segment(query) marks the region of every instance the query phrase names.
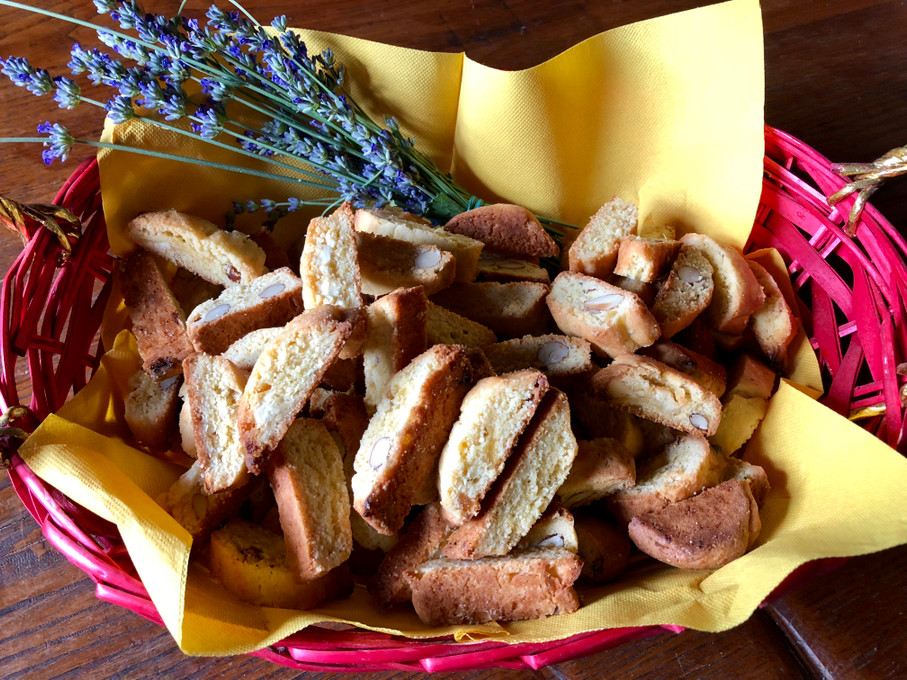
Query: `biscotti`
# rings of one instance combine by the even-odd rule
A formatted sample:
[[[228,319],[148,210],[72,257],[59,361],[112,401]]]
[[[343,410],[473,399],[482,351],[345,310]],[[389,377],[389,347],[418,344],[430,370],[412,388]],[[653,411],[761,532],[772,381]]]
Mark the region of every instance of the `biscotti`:
[[[238,425],[238,407],[246,379],[235,367],[222,357],[203,354],[195,354],[187,359],[183,364],[196,451],[206,492],[210,494],[240,486],[248,480],[244,458],[245,449],[241,440]]]
[[[722,365],[705,356],[671,341],[662,339],[650,346],[642,349],[639,353],[656,360],[690,376],[719,398],[725,393],[727,378],[727,371]]]
[[[127,235],[139,246],[198,275],[209,282],[227,287],[239,283],[247,283],[265,272],[265,252],[246,235],[236,231],[225,231],[204,219],[175,211],[170,211],[144,213],[133,219],[127,226]]]
[[[628,527],[630,537],[639,549],[658,560],[679,568],[692,569],[716,569],[743,555],[758,536],[761,526],[757,505],[746,482],[729,480],[692,497],[643,516],[634,517]]]
[[[302,418],[295,421],[287,431],[268,461],[268,476],[279,511],[280,522],[287,545],[289,563],[298,580],[302,581],[316,578],[345,562],[353,549],[350,522],[350,504],[341,454],[326,427],[320,421]]]
[[[451,253],[432,245],[418,244],[360,231],[356,235],[363,294],[381,296],[399,288],[421,286],[429,296],[447,287],[453,282],[456,270],[456,260]]]
[[[194,542],[200,543],[206,539],[214,529],[236,514],[240,506],[249,495],[253,485],[247,485],[213,494],[206,493],[203,486],[203,480],[198,460],[174,482],[168,490],[156,500],[192,537]]]
[[[352,592],[354,584],[348,567],[344,565],[315,579],[303,582],[297,581],[287,561],[284,538],[250,522],[234,519],[212,534],[209,555],[209,564],[212,575],[241,600],[265,606],[306,610],[313,608],[329,600],[346,597]]]
[[[609,582],[621,575],[628,567],[630,562],[631,544],[625,532],[595,513],[578,511],[574,516],[574,527],[578,543],[578,554],[583,564],[581,578],[595,583]]]
[[[426,506],[409,527],[406,532],[392,549],[388,551],[381,563],[374,578],[368,585],[369,592],[382,604],[386,606],[412,599],[412,593],[409,583],[405,577],[405,573],[427,561],[439,557],[441,549],[455,526],[446,520],[439,504],[433,503]]]
[[[627,354],[619,357],[592,377],[592,388],[611,405],[637,415],[687,433],[698,433],[710,436],[716,432],[721,420],[722,407],[718,397],[689,376],[651,358],[638,355]]]
[[[594,350],[600,355],[614,357],[650,345],[658,339],[660,332],[657,322],[641,300],[634,294],[593,277],[574,272],[560,272],[553,282],[546,303],[556,324],[564,333],[581,337],[590,342]]]
[[[356,308],[361,306],[361,283],[353,221],[353,211],[348,203],[344,203],[330,216],[311,219],[307,230],[300,265],[300,275],[303,285],[303,299],[306,310],[326,304],[344,308]]]
[[[515,547],[515,552],[534,549],[555,548],[563,548],[574,553],[578,552],[578,540],[574,526],[574,518],[571,512],[566,508],[556,498]]]
[[[673,260],[680,244],[675,241],[641,238],[624,238],[620,244],[616,264],[613,271],[614,275],[625,277],[647,283],[651,283],[660,277],[665,266]]]
[[[596,212],[571,245],[568,252],[568,264],[569,270],[603,279],[612,273],[617,259],[621,241],[635,233],[638,225],[638,207],[615,197]]]
[[[577,611],[580,601],[572,586],[581,573],[581,561],[575,554],[561,548],[551,548],[512,555],[471,560],[455,560],[439,559],[426,562],[406,574],[412,591],[413,605],[422,622],[433,626],[530,619]]]
[[[755,275],[765,294],[765,301],[762,306],[753,312],[750,321],[750,326],[756,341],[764,356],[774,365],[784,365],[787,359],[788,348],[798,331],[796,319],[787,303],[779,286],[766,269],[755,260],[745,260]]]
[[[140,251],[119,262],[115,272],[116,278],[132,321],[132,328],[143,363],[143,370],[155,380],[164,380],[180,374],[182,361],[195,351],[186,333],[185,318],[183,311],[169,289],[157,264],[149,252]]]
[[[482,242],[463,235],[451,233],[439,228],[377,211],[360,209],[355,214],[355,230],[419,244],[433,246],[453,254],[456,262],[455,282],[469,282],[475,279],[478,266],[478,260],[484,246]]]
[[[588,441],[578,440],[578,453],[568,476],[556,493],[561,501],[568,509],[587,504],[633,486],[636,480],[636,471],[634,458],[628,450],[616,439],[604,437]]]
[[[467,393],[460,408],[460,413],[440,456],[438,468],[438,487],[441,505],[447,519],[458,526],[475,516],[480,510],[482,499],[503,468],[520,435],[531,419],[549,386],[546,377],[539,371],[529,369],[498,376],[483,378]]]
[[[233,343],[254,330],[284,325],[303,311],[302,281],[286,268],[265,274],[246,284],[238,284],[224,290],[220,295],[201,304],[192,311],[187,319],[187,332],[196,350],[210,354],[220,354],[226,351]]]
[[[682,244],[667,279],[658,292],[652,307],[652,314],[658,322],[665,338],[670,338],[689,326],[711,303],[714,292],[713,267],[704,254],[694,245]]]
[[[527,281],[550,284],[550,276],[547,270],[535,263],[521,259],[504,257],[495,253],[487,253],[483,251],[479,259],[477,277],[478,281],[495,281],[500,282]]]
[[[470,237],[484,243],[486,249],[510,255],[526,257],[555,257],[560,253],[557,245],[544,229],[532,212],[521,206],[510,204],[493,204],[479,207],[452,217],[444,227],[446,231]]]
[[[260,328],[250,332],[233,342],[221,355],[239,369],[246,372],[250,372],[265,346],[275,339],[283,330],[282,326]]]
[[[735,335],[743,332],[753,312],[760,308],[764,302],[765,295],[756,277],[739,251],[730,246],[722,244],[703,234],[689,233],[680,238],[682,244],[695,246],[712,265],[715,284],[714,293],[706,313],[713,328],[720,332]]]
[[[726,460],[710,447],[706,439],[698,435],[682,435],[669,443],[658,453],[639,462],[637,466],[636,485],[608,496],[608,504],[614,515],[626,524],[633,518],[659,509],[669,504],[692,496],[721,481],[726,469]]]
[[[426,338],[428,346],[439,344],[461,345],[471,347],[483,347],[497,341],[495,334],[492,330],[483,325],[438,305],[429,300],[426,311]]]
[[[570,425],[569,406],[565,394],[552,388],[546,395],[519,441],[516,451],[510,456],[504,469],[488,493],[478,516],[462,525],[450,536],[442,554],[449,559],[474,559],[480,557],[507,554],[528,531],[543,513],[566,478],[577,452],[577,444]]]
[[[354,509],[380,533],[391,534],[399,530],[416,499],[426,485],[433,480],[438,458],[457,417],[462,399],[476,381],[490,373],[490,366],[479,352],[460,346],[436,345],[417,357],[391,379],[363,437],[355,459],[355,474],[352,480]]]
[[[483,325],[490,329],[499,337],[520,337],[527,334],[540,334],[549,330],[550,318],[544,302],[550,288],[545,284],[521,281],[506,283],[490,282],[468,283],[456,283],[432,297],[433,302]]]
[[[528,368],[539,370],[551,377],[577,376],[591,373],[596,367],[591,360],[591,345],[582,338],[553,334],[543,335],[529,335],[486,346],[483,350],[496,372],[500,374]]]
[[[418,287],[397,290],[376,300],[367,308],[368,320],[368,334],[362,349],[365,384],[365,403],[372,413],[383,396],[385,387],[395,373],[405,367],[413,359],[427,349],[426,331],[428,302],[423,288]]]
[[[245,447],[247,468],[254,473],[259,472],[265,452],[276,447],[334,359],[338,356],[353,331],[353,324],[342,310],[330,305],[322,305],[297,317],[285,326],[282,332],[263,349],[251,372],[238,406],[238,425],[241,439]]]
[[[177,412],[181,379],[178,375],[156,383],[142,369],[129,378],[130,394],[125,398],[124,415],[127,424],[135,437],[139,442],[153,451],[165,451],[169,448],[177,426]]]

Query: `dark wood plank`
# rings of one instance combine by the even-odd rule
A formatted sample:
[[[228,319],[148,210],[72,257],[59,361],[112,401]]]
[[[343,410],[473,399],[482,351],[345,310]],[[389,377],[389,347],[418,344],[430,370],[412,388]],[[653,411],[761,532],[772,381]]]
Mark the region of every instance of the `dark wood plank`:
[[[842,679],[907,677],[907,656],[902,635],[907,626],[907,591],[902,583],[907,569],[907,545],[877,555],[857,557],[819,579],[800,585],[771,603],[766,609],[785,633],[798,644],[803,660],[818,677]],[[859,630],[873,631],[870,639]]]

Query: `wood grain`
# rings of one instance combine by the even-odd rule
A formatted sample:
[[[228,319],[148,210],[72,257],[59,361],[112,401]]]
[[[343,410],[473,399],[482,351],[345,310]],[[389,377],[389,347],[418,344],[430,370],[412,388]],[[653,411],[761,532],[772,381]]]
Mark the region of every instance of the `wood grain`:
[[[874,678],[907,676],[907,627],[905,618],[907,547],[854,559],[835,572],[786,593],[736,629],[713,635],[689,631],[636,641],[581,659],[534,671],[477,671],[440,677],[509,678],[795,678],[806,677]],[[765,0],[766,122],[792,133],[836,161],[866,161],[907,142],[902,103],[907,100],[907,6],[898,0],[828,0],[823,3]],[[49,547],[5,479],[0,485],[0,674],[6,678],[101,677],[259,678],[331,677],[335,674],[298,673],[252,657],[225,659],[189,658],[180,653],[165,630],[131,613],[95,599],[92,582]],[[250,0],[244,4],[260,19],[287,13],[290,23],[428,50],[464,51],[472,58],[497,68],[518,69],[538,63],[607,28],[709,3],[665,0],[597,2],[590,0],[451,0],[366,3],[359,0],[309,0],[292,5],[266,0]],[[0,55],[27,55],[37,65],[62,73],[68,60],[68,46],[77,39],[90,43],[90,31],[0,7]],[[83,107],[67,113],[5,82],[0,87],[0,136],[33,136],[36,122],[58,119],[86,139],[97,138],[102,122],[96,111]],[[43,167],[36,145],[4,145],[5,161],[0,166],[0,193],[27,202],[48,202],[85,152],[78,150],[68,164]],[[873,201],[901,230],[907,222],[907,180],[884,187]],[[88,0],[38,0],[41,6],[92,21],[96,13]],[[0,232],[0,271],[6,271],[19,249],[17,237]],[[173,14],[179,2],[158,0],[145,4],[147,10]],[[397,671],[364,674],[371,678],[405,679],[419,674]],[[186,12],[199,15],[206,5],[192,0]]]

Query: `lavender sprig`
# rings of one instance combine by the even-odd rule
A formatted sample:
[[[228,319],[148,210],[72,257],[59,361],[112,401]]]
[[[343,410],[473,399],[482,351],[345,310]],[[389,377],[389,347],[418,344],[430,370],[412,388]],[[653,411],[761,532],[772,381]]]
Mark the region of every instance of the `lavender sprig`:
[[[77,82],[68,76],[54,76],[16,56],[0,61],[0,72],[37,95],[51,94],[63,109],[84,103],[100,106],[115,123],[140,120],[265,162],[278,172],[253,171],[237,166],[221,166],[239,172],[288,180],[334,193],[335,198],[308,200],[306,204],[328,206],[339,201],[351,201],[356,207],[392,205],[439,221],[481,203],[443,173],[403,135],[396,120],[389,118],[380,126],[350,97],[344,86],[345,73],[330,50],[315,55],[287,26],[286,17],[277,17],[268,30],[244,11],[225,11],[212,5],[203,24],[191,19],[145,14],[135,0],[94,0],[98,13],[109,16],[120,29],[104,27],[9,0],[0,0],[0,4],[28,10],[95,29],[100,42],[113,52],[73,45],[69,67],[72,75],[115,90],[105,103],[84,97]],[[41,124],[44,161],[65,160],[73,144],[105,145],[77,139],[59,124]],[[298,198],[280,202],[264,200],[243,205],[243,212],[263,211],[271,218],[297,209],[302,203]],[[164,156],[208,165],[204,160],[164,154]],[[116,145],[121,150],[160,155],[156,152]]]

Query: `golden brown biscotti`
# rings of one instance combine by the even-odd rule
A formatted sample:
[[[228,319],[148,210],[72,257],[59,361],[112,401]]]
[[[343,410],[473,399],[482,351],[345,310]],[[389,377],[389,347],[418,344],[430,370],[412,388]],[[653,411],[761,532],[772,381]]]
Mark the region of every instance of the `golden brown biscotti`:
[[[633,518],[659,509],[671,503],[688,498],[717,483],[722,479],[726,469],[726,459],[712,450],[705,438],[698,435],[682,435],[667,444],[661,451],[638,462],[636,482],[634,486],[616,493],[608,497],[608,505],[614,515],[625,524]]]
[[[564,549],[551,548],[510,555],[472,560],[431,560],[406,573],[412,590],[413,606],[423,623],[434,626],[531,619],[577,611],[580,601],[572,586],[581,573],[581,562],[575,554]]]
[[[281,526],[287,546],[288,561],[298,581],[311,580],[339,566],[347,560],[352,550],[352,540],[350,524],[350,503],[341,454],[334,440],[322,422],[312,419],[300,418],[293,423],[268,461],[268,476],[277,504]]]
[[[746,260],[765,293],[765,303],[753,313],[750,319],[750,327],[763,355],[775,366],[785,366],[787,359],[788,349],[799,328],[797,320],[787,303],[779,285],[764,267],[754,260]]]
[[[209,564],[212,575],[226,588],[243,601],[264,606],[305,610],[314,608],[327,601],[345,597],[352,593],[354,583],[348,567],[343,565],[315,579],[301,583],[296,580],[287,560],[286,547],[283,537],[260,526],[238,519],[233,519],[212,534],[209,555]]]
[[[652,305],[652,313],[658,322],[665,338],[670,338],[689,326],[702,312],[708,308],[713,298],[715,285],[713,277],[714,270],[710,262],[698,248],[690,244],[682,244],[664,284],[660,288]]]
[[[408,582],[404,576],[406,572],[429,560],[437,558],[449,535],[455,527],[445,519],[440,505],[436,502],[425,506],[421,513],[417,516],[397,543],[385,556],[378,568],[374,578],[368,585],[369,592],[385,607],[412,599],[412,592]]]
[[[182,369],[182,361],[195,352],[186,332],[184,313],[166,283],[160,269],[151,254],[145,251],[139,251],[126,259],[118,261],[115,276],[129,313],[144,371],[155,380],[164,380],[179,374]]]
[[[570,246],[568,253],[568,270],[604,279],[612,273],[616,262],[621,241],[636,233],[638,222],[638,209],[636,205],[624,201],[617,196],[603,206],[592,217]]]
[[[177,376],[156,382],[141,369],[128,379],[131,390],[124,403],[124,417],[135,438],[143,445],[154,451],[162,452],[169,449],[178,424],[177,409],[180,402],[179,395],[181,384],[181,377]]]
[[[597,354],[611,357],[633,352],[654,342],[660,336],[660,329],[654,318],[638,296],[593,277],[574,272],[561,272],[555,279],[546,300],[547,305],[555,322],[562,332],[583,338],[590,342]]]
[[[238,423],[241,440],[245,447],[247,468],[254,474],[259,473],[266,452],[276,447],[333,361],[339,354],[353,331],[353,325],[345,311],[330,305],[322,305],[300,315],[287,324],[279,335],[263,349],[252,370],[238,405]]]
[[[361,292],[361,280],[358,262],[357,246],[353,224],[353,212],[349,203],[343,203],[331,216],[312,218],[307,229],[300,264],[300,277],[303,283],[303,299],[306,310],[327,304],[343,308],[357,308],[362,305]]]
[[[337,435],[335,438],[340,446],[344,465],[344,472],[347,479],[351,479],[353,472],[353,461],[369,421],[369,417],[362,396],[354,392],[349,393],[319,388],[314,389],[309,401],[309,415],[322,421],[329,431]]]
[[[438,466],[438,487],[440,502],[446,517],[452,524],[461,525],[478,513],[486,493],[502,470],[520,435],[528,424],[549,387],[548,381],[543,373],[532,368],[503,375],[483,378],[467,393],[461,404],[459,416],[441,453]]]
[[[237,514],[241,505],[250,494],[253,484],[245,484],[237,488],[213,494],[206,493],[203,487],[203,480],[199,464],[197,460],[168,490],[156,500],[192,537],[194,542],[198,544],[205,540],[211,532],[229,518]]]
[[[448,232],[441,228],[428,225],[378,211],[361,209],[355,214],[355,227],[357,231],[388,237],[416,244],[433,246],[453,254],[456,262],[455,282],[469,282],[475,279],[480,254],[484,246],[482,242],[465,236]]]
[[[620,442],[635,459],[644,452],[646,442],[640,423],[645,422],[626,412],[611,406],[603,399],[593,394],[587,389],[574,389],[568,392],[574,429],[579,437],[589,440],[604,437],[614,438]]]
[[[612,274],[607,279],[607,283],[637,295],[640,299],[647,307],[651,308],[655,300],[658,291],[657,284],[653,283],[648,283],[631,278]]]
[[[630,278],[650,284],[660,277],[664,269],[674,258],[680,245],[678,241],[670,241],[664,240],[635,237],[623,239],[620,243],[617,260],[613,271],[614,275]]]
[[[456,269],[456,261],[452,253],[432,245],[414,243],[366,232],[358,231],[356,236],[363,293],[372,296],[384,295],[396,289],[423,286],[426,294],[430,295],[450,285],[454,280]]]
[[[197,452],[195,447],[194,428],[192,423],[191,408],[188,402],[188,389],[184,381],[178,393],[182,401],[179,413],[178,420],[179,443],[183,451],[192,458],[197,458]]]
[[[591,347],[588,341],[581,338],[555,334],[529,335],[486,346],[483,350],[497,373],[501,374],[529,368],[538,370],[553,378],[588,374],[595,370],[591,357]]]
[[[235,342],[254,330],[283,326],[303,311],[302,282],[290,269],[286,268],[262,275],[247,284],[237,284],[226,289],[217,297],[202,303],[191,312],[187,319],[187,333],[197,351],[213,354],[222,354]]]
[[[577,535],[578,547],[578,554],[583,563],[581,578],[594,583],[602,583],[614,580],[626,570],[630,561],[631,544],[625,532],[609,521],[592,512],[577,512],[574,516],[574,528]]]
[[[743,332],[753,312],[760,308],[764,302],[765,295],[760,284],[740,252],[731,246],[722,244],[703,234],[689,233],[680,238],[682,244],[696,246],[712,266],[715,285],[713,296],[706,313],[707,318],[714,329],[720,332],[735,335]]]
[[[761,526],[758,509],[747,483],[736,480],[729,480],[706,490],[696,496],[674,503],[660,510],[633,519],[628,526],[629,536],[640,550],[660,561],[676,567],[688,569],[713,569],[718,568],[743,555],[758,536]]]
[[[515,450],[484,500],[479,515],[460,526],[450,537],[443,553],[445,557],[452,559],[471,559],[508,553],[528,531],[544,512],[567,477],[577,452],[577,444],[571,428],[568,400],[565,394],[552,388],[546,395],[520,439]]]
[[[622,490],[632,487],[636,479],[636,470],[634,457],[617,439],[604,437],[587,441],[582,440],[578,441],[578,453],[568,476],[557,492],[558,498],[568,508],[572,508],[590,503]]]
[[[725,392],[727,380],[727,371],[724,366],[705,356],[676,343],[664,339],[660,339],[650,346],[642,349],[639,353],[654,359],[690,376],[715,395],[720,398]]]
[[[556,257],[560,253],[557,245],[532,212],[522,206],[510,204],[490,204],[453,216],[444,227],[446,231],[470,237],[484,243],[486,249],[519,257]]]
[[[544,302],[550,288],[546,284],[522,281],[505,283],[491,282],[467,283],[456,283],[432,297],[433,302],[487,327],[499,337],[521,337],[528,334],[540,334],[549,330],[550,316]]]
[[[133,219],[127,226],[127,234],[139,246],[195,274],[212,283],[228,287],[237,283],[247,283],[265,272],[265,252],[247,236],[239,231],[225,231],[204,219],[172,210],[168,211],[144,213]]]
[[[417,357],[391,379],[362,439],[354,464],[355,472],[352,481],[354,509],[380,533],[391,534],[398,532],[412,506],[428,484],[433,483],[438,458],[456,419],[462,399],[477,380],[490,374],[491,368],[480,351],[460,346],[436,345]]]
[[[684,432],[709,436],[716,432],[721,420],[722,405],[717,396],[688,375],[651,358],[638,355],[626,354],[617,358],[610,364],[592,376],[592,389],[613,406]]]
[[[497,338],[492,330],[483,325],[438,305],[429,300],[426,311],[426,333],[428,346],[439,344],[461,345],[471,347],[481,347],[496,342]]]
[[[508,258],[495,253],[487,253],[483,251],[479,259],[477,275],[478,281],[495,281],[500,282],[527,281],[550,284],[550,276],[547,270],[537,264],[527,260],[514,258]]]
[[[574,553],[578,553],[578,540],[574,525],[574,518],[571,512],[561,504],[556,497],[546,510],[516,546],[515,552],[534,549],[557,548],[563,548]]]
[[[247,472],[244,463],[244,449],[237,424],[238,407],[245,383],[245,376],[226,360],[219,356],[196,354],[187,359],[183,364],[196,451],[206,492],[210,494],[241,486],[247,481]]]
[[[427,349],[426,329],[428,301],[422,288],[416,287],[397,290],[376,300],[367,308],[368,320],[368,334],[362,349],[365,384],[365,404],[372,413],[382,398],[385,387],[395,373],[405,367],[413,359]]]

